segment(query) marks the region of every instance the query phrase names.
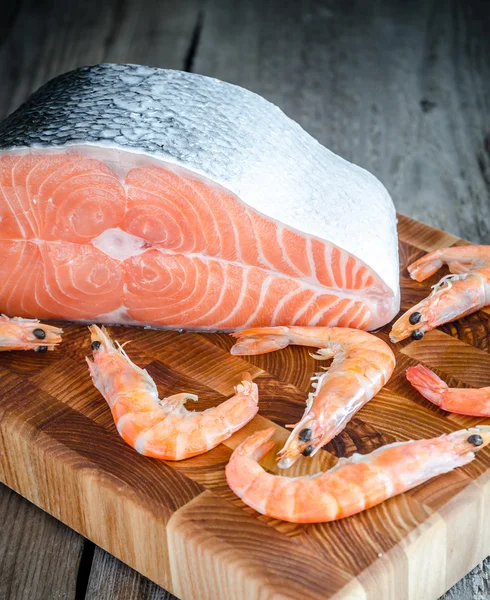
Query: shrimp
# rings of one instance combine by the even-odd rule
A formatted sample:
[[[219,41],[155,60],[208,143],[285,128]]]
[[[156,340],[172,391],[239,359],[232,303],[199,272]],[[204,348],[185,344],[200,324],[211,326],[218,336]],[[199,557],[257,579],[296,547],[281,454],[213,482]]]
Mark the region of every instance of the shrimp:
[[[269,440],[276,430],[272,427],[252,434],[235,449],[226,467],[226,478],[231,489],[246,504],[260,513],[276,519],[298,523],[312,523],[332,521],[353,515],[378,504],[391,497],[408,490],[440,474],[446,473],[474,460],[475,452],[490,444],[490,427],[482,426],[455,432],[431,439],[389,444],[366,455],[355,454],[347,459],[340,459],[334,467],[325,472],[310,476],[290,477],[278,476],[265,471],[258,462],[271,450],[275,443]]]
[[[61,342],[62,329],[52,326],[43,324],[34,319],[26,319],[18,317],[10,318],[4,315],[0,315],[0,351],[19,350],[32,350],[42,353],[50,350],[54,350],[54,347]]]
[[[117,430],[123,439],[138,452],[144,455],[165,460],[182,460],[206,452],[228,438],[253,418],[258,410],[258,389],[248,373],[244,373],[240,384],[235,387],[236,395],[217,406],[201,412],[187,411],[183,404],[188,400],[198,401],[198,396],[188,393],[181,393],[159,400],[156,385],[147,372],[133,364],[120,344],[114,345],[105,329],[92,324],[89,328],[91,334],[93,361],[87,358],[91,377],[95,386],[101,393],[111,409]]]
[[[354,329],[331,327],[293,327],[265,327],[236,332],[230,335],[239,339],[230,352],[235,355],[260,354],[284,348],[290,344],[318,347],[317,354],[310,355],[317,360],[325,360],[333,357],[333,361],[329,369],[315,374],[312,378],[314,391],[309,394],[306,403],[306,409],[302,418],[294,427],[284,447],[278,454],[280,468],[287,468],[295,462],[300,454],[311,457],[342,430],[353,415],[383,387],[392,374],[395,364],[395,358],[392,351],[385,342],[369,333]]]
[[[449,388],[447,384],[428,368],[422,365],[408,368],[406,372],[406,376],[409,382],[427,399],[444,410],[450,412],[469,416],[484,417],[490,417],[490,387],[477,389],[457,388]]]
[[[416,340],[421,339],[425,333],[443,324],[473,313],[490,303],[490,246],[464,246],[440,249],[426,255],[409,266],[408,270],[412,278],[420,282],[432,275],[446,263],[452,274],[444,277],[434,286],[431,294],[400,317],[393,326],[390,335],[391,342],[398,342],[410,336]]]

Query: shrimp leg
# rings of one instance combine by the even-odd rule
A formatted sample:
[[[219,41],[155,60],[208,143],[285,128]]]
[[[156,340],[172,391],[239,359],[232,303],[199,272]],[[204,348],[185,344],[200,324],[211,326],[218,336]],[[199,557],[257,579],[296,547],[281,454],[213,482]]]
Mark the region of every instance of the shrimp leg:
[[[424,333],[446,323],[475,312],[490,303],[490,246],[460,246],[435,250],[408,266],[408,270],[412,278],[420,282],[432,275],[446,263],[452,274],[442,278],[433,288],[432,293],[404,314],[394,323],[390,336],[391,342],[398,342],[410,336],[417,340],[422,338]]]
[[[183,404],[188,400],[198,401],[196,395],[185,393],[176,394],[160,400],[155,383],[148,373],[133,363],[119,344],[114,344],[105,329],[94,325],[89,327],[92,342],[93,360],[87,359],[93,383],[103,396],[111,409],[118,432],[124,440],[141,454],[159,459],[180,460],[206,452],[228,438],[254,417],[258,410],[258,389],[248,373],[243,374],[243,380],[235,388],[236,394],[219,405],[200,412],[188,411]]]
[[[53,326],[42,324],[37,319],[11,318],[4,315],[0,315],[0,351],[19,350],[33,350],[37,352],[45,352],[49,350],[54,350],[55,346],[61,342],[62,329]]]
[[[355,454],[348,459],[341,459],[331,470],[311,476],[291,477],[277,476],[264,470],[258,461],[268,453],[274,444],[270,440],[276,429],[272,428],[254,433],[238,446],[233,453],[226,468],[226,476],[228,484],[235,494],[246,504],[257,511],[273,518],[298,523],[312,523],[332,521],[353,515],[378,504],[391,497],[406,491],[439,475],[471,462],[475,457],[475,453],[490,443],[490,427],[481,426],[444,435],[437,438],[386,445],[366,455]]]
[[[490,387],[477,389],[457,388],[449,388],[447,384],[428,368],[422,365],[418,365],[407,369],[406,376],[408,380],[424,397],[444,410],[451,412],[470,416],[485,417],[490,417]]]
[[[386,343],[373,335],[363,331],[345,328],[327,327],[295,327],[265,327],[236,332],[231,335],[239,340],[230,351],[235,355],[260,354],[280,349],[292,344],[319,348],[316,354],[312,354],[313,358],[324,360],[333,357],[333,361],[328,370],[317,373],[312,379],[314,391],[308,395],[306,409],[302,418],[294,427],[284,447],[279,453],[279,467],[286,468],[293,464],[300,455],[312,456],[342,430],[355,413],[383,387],[392,374],[395,364],[394,355]]]

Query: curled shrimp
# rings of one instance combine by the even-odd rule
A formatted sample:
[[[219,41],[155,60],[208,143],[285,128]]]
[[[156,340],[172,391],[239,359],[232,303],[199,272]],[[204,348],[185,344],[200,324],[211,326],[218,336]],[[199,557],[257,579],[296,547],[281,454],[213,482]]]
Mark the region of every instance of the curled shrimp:
[[[18,317],[10,318],[4,315],[0,315],[0,351],[19,350],[33,350],[37,352],[45,352],[49,350],[54,350],[54,347],[61,342],[62,329],[52,326],[43,324],[35,319],[26,319]]]
[[[231,335],[239,340],[231,349],[231,353],[237,355],[260,354],[284,348],[291,344],[316,347],[320,350],[310,356],[318,360],[333,358],[330,368],[318,373],[312,378],[314,391],[308,395],[306,409],[302,418],[294,427],[284,447],[279,453],[279,467],[284,468],[291,466],[300,455],[312,456],[342,430],[353,415],[383,387],[392,374],[395,364],[395,357],[387,344],[373,335],[363,331],[353,329],[332,327],[265,327],[236,332]]]
[[[459,388],[449,388],[447,384],[428,368],[422,365],[408,368],[406,372],[406,376],[409,382],[427,399],[444,410],[450,412],[464,415],[482,417],[490,417],[490,387],[477,389]]]
[[[275,446],[270,440],[276,429],[271,428],[254,433],[238,446],[233,453],[226,468],[226,476],[228,484],[235,494],[246,504],[260,513],[274,518],[297,523],[311,523],[332,521],[353,515],[378,504],[391,497],[408,490],[436,476],[473,461],[476,452],[490,443],[490,427],[479,427],[462,430],[431,439],[389,444],[366,455],[355,454],[347,459],[340,459],[336,465],[328,471],[311,476],[287,477],[272,474],[264,470],[258,462]]]
[[[390,335],[391,342],[398,342],[410,336],[414,339],[421,339],[425,333],[443,324],[475,312],[490,303],[490,246],[464,246],[440,249],[430,253],[410,265],[408,270],[412,278],[420,282],[437,272],[444,264],[448,265],[451,275],[445,276],[434,286],[431,294],[400,317],[393,326]]]
[[[180,460],[206,452],[228,438],[254,417],[258,410],[258,389],[248,373],[243,373],[243,381],[235,388],[236,394],[221,404],[201,412],[188,411],[183,404],[188,400],[198,401],[195,394],[181,393],[159,400],[156,385],[147,372],[133,364],[120,344],[114,345],[105,329],[92,324],[89,328],[91,334],[93,362],[87,359],[91,376],[95,386],[102,394],[110,407],[118,432],[125,441],[141,454],[159,459]]]

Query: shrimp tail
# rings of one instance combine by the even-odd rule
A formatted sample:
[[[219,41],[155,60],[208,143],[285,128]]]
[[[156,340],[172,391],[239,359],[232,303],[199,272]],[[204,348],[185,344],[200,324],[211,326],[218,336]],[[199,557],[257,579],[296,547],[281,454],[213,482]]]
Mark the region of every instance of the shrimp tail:
[[[438,406],[443,406],[448,390],[448,385],[432,371],[423,365],[416,365],[418,366],[408,368],[406,372],[406,376],[409,382],[426,398]]]
[[[276,431],[275,427],[270,427],[266,429],[256,432],[250,436],[240,445],[239,449],[240,453],[251,457],[257,461],[261,460],[275,446],[275,442],[270,440]]]
[[[490,255],[490,246],[480,245],[482,246],[471,245],[467,246],[454,246],[446,248],[442,248],[429,253],[413,263],[407,268],[412,278],[420,282],[426,279],[442,267],[442,265],[447,264],[450,272],[453,274],[459,274],[482,271],[488,270]]]
[[[411,278],[419,282],[423,281],[438,271],[443,266],[442,251],[439,249],[424,256],[407,267]]]
[[[238,340],[231,349],[231,355],[253,355],[271,352],[285,348],[290,344],[291,340],[288,334],[290,329],[287,327],[261,327],[232,333],[231,336]]]

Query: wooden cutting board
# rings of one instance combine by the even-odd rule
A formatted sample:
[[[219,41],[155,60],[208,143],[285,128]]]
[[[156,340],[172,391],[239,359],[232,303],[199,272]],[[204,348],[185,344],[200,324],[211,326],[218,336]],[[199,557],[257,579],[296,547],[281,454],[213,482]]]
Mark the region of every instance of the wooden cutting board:
[[[231,395],[243,371],[249,371],[260,387],[260,415],[228,441],[205,455],[178,463],[161,462],[138,455],[117,434],[108,407],[91,382],[84,359],[91,345],[85,326],[66,325],[63,345],[55,352],[44,354],[14,352],[0,354],[0,479],[11,488],[184,600],[292,598],[297,599],[436,599],[490,552],[490,520],[485,518],[490,502],[490,452],[485,448],[474,462],[356,516],[333,523],[304,526],[284,523],[257,514],[235,497],[226,484],[224,469],[232,451],[245,436],[272,423],[277,424],[277,441],[286,439],[285,424],[296,422],[303,412],[310,379],[317,365],[304,348],[293,347],[267,355],[241,358],[229,355],[232,339],[226,335],[150,331],[132,328],[113,328],[114,336],[121,342],[132,340],[126,349],[132,359],[154,377],[163,396],[187,390],[199,394],[201,408],[210,407]],[[347,428],[313,459],[303,459],[287,474],[312,473],[332,465],[336,457],[369,452],[389,442],[435,436],[483,421],[445,413],[424,400],[405,380],[405,369],[422,361],[454,386],[490,386],[490,311],[486,310],[432,332],[418,342],[406,341],[394,347],[398,365],[388,385],[351,420]],[[399,227],[403,311],[426,295],[440,274],[421,285],[409,279],[406,266],[429,250],[464,243],[456,237],[400,216]],[[388,326],[377,334],[387,341]]]

